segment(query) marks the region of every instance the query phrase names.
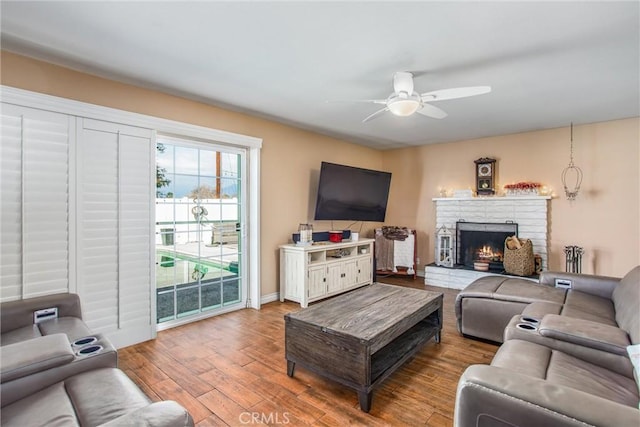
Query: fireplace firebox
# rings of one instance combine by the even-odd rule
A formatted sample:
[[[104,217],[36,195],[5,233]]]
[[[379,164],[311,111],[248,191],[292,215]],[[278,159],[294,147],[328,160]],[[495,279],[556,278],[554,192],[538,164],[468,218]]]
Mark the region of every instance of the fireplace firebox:
[[[460,221],[456,223],[456,264],[469,268],[474,269],[474,264],[479,263],[487,263],[490,271],[503,271],[504,242],[507,237],[517,235],[518,229],[518,225],[512,222],[500,223],[481,223]]]

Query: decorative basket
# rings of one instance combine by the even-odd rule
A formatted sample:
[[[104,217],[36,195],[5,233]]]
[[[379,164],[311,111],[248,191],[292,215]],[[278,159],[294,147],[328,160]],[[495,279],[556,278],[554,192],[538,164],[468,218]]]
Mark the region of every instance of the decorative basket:
[[[504,257],[503,263],[506,273],[519,276],[529,276],[533,274],[535,270],[535,261],[532,242],[528,239],[518,239],[521,247],[512,249],[508,248],[505,240]]]

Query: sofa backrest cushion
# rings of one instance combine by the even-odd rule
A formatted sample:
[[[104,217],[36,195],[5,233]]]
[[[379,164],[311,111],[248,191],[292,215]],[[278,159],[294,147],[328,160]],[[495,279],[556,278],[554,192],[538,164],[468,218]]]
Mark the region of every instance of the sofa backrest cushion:
[[[67,293],[61,293],[44,296],[24,299],[15,301],[5,302],[0,305],[0,330],[3,334],[10,331],[27,326],[31,326],[34,322],[33,313],[37,310],[56,307],[58,310],[58,317],[66,317],[68,316],[82,318],[80,299],[77,294]]]
[[[616,321],[619,327],[627,331],[633,344],[640,344],[640,266],[637,266],[624,277],[616,287],[613,292],[612,298],[616,313]]]

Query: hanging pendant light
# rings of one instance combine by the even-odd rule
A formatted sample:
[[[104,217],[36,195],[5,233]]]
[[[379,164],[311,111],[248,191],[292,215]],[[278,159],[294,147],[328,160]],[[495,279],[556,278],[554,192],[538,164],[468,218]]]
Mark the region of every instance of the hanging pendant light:
[[[574,201],[579,192],[583,175],[581,169],[573,164],[573,123],[571,123],[571,135],[570,158],[569,165],[562,171],[562,181],[567,199],[570,201]]]

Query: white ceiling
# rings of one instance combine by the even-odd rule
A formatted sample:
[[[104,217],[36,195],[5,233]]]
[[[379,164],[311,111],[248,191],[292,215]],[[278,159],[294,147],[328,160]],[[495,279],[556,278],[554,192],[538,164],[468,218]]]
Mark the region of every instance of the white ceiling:
[[[631,117],[640,115],[640,3],[636,1],[618,2],[269,2],[262,1],[244,2],[17,2],[1,1],[2,48],[91,73],[279,121],[376,148],[385,149],[482,137]],[[328,101],[386,98],[392,91],[392,78],[394,71],[413,71],[416,89],[419,93],[452,87],[486,85],[493,87],[491,94],[437,103],[450,115],[440,121],[420,115],[403,118],[387,114],[363,125],[362,119],[379,109],[380,105]]]

